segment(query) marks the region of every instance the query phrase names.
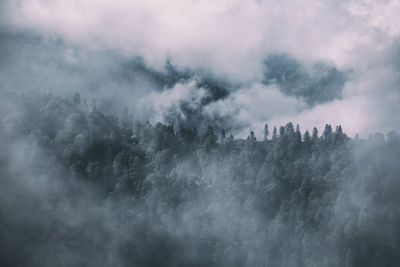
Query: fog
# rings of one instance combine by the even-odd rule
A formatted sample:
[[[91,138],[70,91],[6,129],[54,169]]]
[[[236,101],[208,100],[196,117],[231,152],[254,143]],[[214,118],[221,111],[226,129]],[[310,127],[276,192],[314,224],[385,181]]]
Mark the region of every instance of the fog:
[[[397,1],[256,1],[155,1],[87,1],[5,0],[0,3],[0,162],[0,266],[398,266],[399,262],[398,165],[400,146],[400,105],[399,5]]]

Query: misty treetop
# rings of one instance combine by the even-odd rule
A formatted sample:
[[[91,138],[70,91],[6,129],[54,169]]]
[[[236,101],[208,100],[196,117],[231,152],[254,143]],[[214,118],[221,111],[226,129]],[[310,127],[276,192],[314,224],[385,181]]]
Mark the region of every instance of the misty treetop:
[[[66,0],[0,0],[0,267],[343,267],[400,267],[400,137],[400,121],[400,0],[320,0],[316,1],[230,0],[150,0]]]
[[[0,265],[5,266],[291,266],[400,266],[400,164],[400,136],[392,131],[386,137],[379,133],[367,139],[349,138],[340,126],[326,125],[319,135],[317,128],[304,131],[290,122],[283,126],[265,125],[263,140],[257,140],[253,131],[244,139],[236,139],[224,128],[211,126],[201,129],[139,121],[127,109],[120,115],[107,114],[96,107],[96,102],[89,103],[76,94],[71,98],[33,94],[9,96],[20,111],[3,115],[0,126],[1,207],[0,212],[2,235],[0,249]]]

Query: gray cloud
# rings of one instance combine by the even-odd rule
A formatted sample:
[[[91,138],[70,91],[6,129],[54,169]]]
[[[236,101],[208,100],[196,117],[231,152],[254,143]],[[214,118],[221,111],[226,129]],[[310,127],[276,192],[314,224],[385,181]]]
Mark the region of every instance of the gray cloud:
[[[264,124],[280,126],[290,121],[300,124],[303,130],[317,126],[321,133],[325,124],[342,125],[347,134],[367,136],[370,132],[400,130],[400,97],[399,2],[395,0],[307,1],[294,0],[270,1],[221,0],[123,1],[4,0],[0,4],[0,135],[0,180],[1,224],[6,241],[0,243],[0,264],[54,266],[56,262],[64,266],[126,266],[135,263],[142,266],[210,266],[214,256],[228,266],[259,266],[277,263],[296,267],[296,257],[304,257],[304,263],[333,265],[347,261],[339,248],[319,245],[329,239],[340,238],[343,229],[351,237],[352,221],[345,216],[355,207],[362,211],[357,219],[361,229],[374,233],[395,246],[396,239],[387,238],[392,231],[375,232],[379,227],[379,218],[374,217],[386,203],[369,198],[370,189],[360,188],[369,172],[362,170],[354,180],[354,170],[345,168],[336,156],[353,153],[351,146],[340,147],[328,158],[322,153],[291,165],[281,182],[278,166],[285,161],[263,166],[265,144],[258,143],[260,149],[251,150],[252,141],[223,139],[220,153],[231,149],[231,156],[223,157],[199,150],[191,155],[183,151],[180,159],[167,148],[175,144],[168,126],[131,126],[131,117],[108,117],[89,111],[96,109],[90,99],[95,99],[97,107],[107,114],[121,113],[126,106],[138,121],[173,123],[177,127],[198,127],[200,138],[208,124],[213,124],[217,134],[221,127],[240,138],[246,137],[252,129],[260,140]],[[311,187],[328,190],[320,202],[310,203],[317,211],[324,201],[333,202],[326,209],[333,212],[333,233],[327,237],[324,231],[308,233],[300,239],[295,238],[294,228],[278,216],[266,222],[246,192],[261,190],[261,196],[270,197],[285,209],[283,185],[287,176],[298,182],[295,173],[303,173],[304,194]],[[86,153],[89,160],[82,170],[89,182],[73,178],[81,166],[65,163],[76,153],[88,148],[87,141],[92,134],[89,117],[98,120],[96,142]],[[141,201],[122,193],[127,183],[124,164],[129,165],[130,177],[147,185],[156,185]],[[396,163],[389,160],[380,160],[389,164],[378,165],[368,186],[373,186],[385,165],[389,173],[384,188],[396,188],[396,172],[390,173]],[[113,149],[128,151],[129,157],[121,152],[109,158],[101,181],[94,181],[100,160]],[[318,172],[332,162],[338,165],[326,171],[326,177],[308,177],[307,161]],[[361,151],[355,151],[355,166],[368,163],[369,147],[364,148],[360,140]],[[324,186],[312,183],[325,180],[336,182],[339,187],[337,197]],[[77,91],[89,103],[70,104],[71,96]],[[289,65],[272,64],[267,60],[283,56],[289,58]],[[106,194],[97,187],[108,183],[111,176],[114,193]],[[279,157],[278,148],[268,148],[269,158]],[[35,142],[50,142],[52,138],[54,152]],[[114,125],[125,123],[131,128],[125,133]],[[175,138],[191,138],[195,132],[190,130]],[[174,162],[173,170],[166,172],[155,168],[168,168],[170,160]],[[339,173],[347,178],[346,182],[333,180]],[[292,255],[276,255],[277,251],[293,251]],[[141,178],[140,171],[152,170],[150,175]],[[307,216],[324,218],[323,211]],[[118,135],[124,136],[124,142],[115,143]],[[372,162],[385,158],[383,151]],[[299,205],[295,194],[291,194],[294,205]],[[260,199],[261,205],[269,205],[268,201]],[[283,145],[284,139],[273,146]],[[264,178],[265,186],[258,184]]]
[[[198,65],[213,69],[217,73],[252,80],[261,76],[260,69],[263,56],[268,53],[279,51],[290,53],[307,60],[324,59],[333,61],[340,65],[349,63],[348,59],[354,51],[363,45],[373,45],[377,43],[376,37],[386,37],[383,43],[390,41],[388,34],[396,34],[393,24],[382,24],[365,19],[369,16],[379,21],[378,12],[373,12],[373,8],[382,9],[387,7],[374,2],[353,1],[347,4],[337,1],[312,1],[305,4],[301,1],[285,1],[277,3],[273,1],[186,1],[176,0],[167,4],[157,1],[116,1],[111,4],[106,1],[70,1],[66,3],[62,1],[41,1],[25,0],[14,2],[7,2],[7,21],[13,27],[19,29],[32,29],[46,34],[58,36],[73,42],[99,48],[115,49],[124,54],[134,54],[142,56],[149,65],[162,67],[166,59],[171,58],[178,66],[189,66]],[[391,12],[386,15],[395,20],[395,13]],[[363,12],[356,8],[362,3]],[[298,12],[299,8],[305,12]]]
[[[400,33],[397,27],[399,6],[398,1],[316,1],[306,2],[293,0],[289,1],[185,1],[177,0],[166,3],[155,1],[115,1],[111,4],[106,1],[67,1],[21,0],[2,2],[1,22],[6,33],[3,34],[2,56],[8,64],[2,67],[3,88],[29,87],[35,90],[56,90],[63,92],[81,91],[99,95],[108,111],[122,103],[143,114],[135,99],[148,99],[154,95],[155,100],[148,100],[149,109],[159,114],[166,112],[159,107],[171,108],[165,103],[159,105],[157,91],[162,90],[166,82],[157,78],[167,77],[166,62],[170,62],[179,72],[204,70],[217,78],[240,86],[228,87],[232,92],[242,88],[236,95],[244,94],[243,88],[252,88],[252,84],[261,82],[264,78],[266,56],[283,52],[302,64],[304,69],[312,70],[316,63],[320,62],[332,70],[338,70],[339,76],[332,75],[321,80],[321,73],[302,77],[279,88],[285,92],[298,97],[298,84],[308,84],[310,99],[315,99],[324,90],[329,92],[327,99],[340,98],[328,103],[308,108],[296,109],[302,103],[302,99],[292,100],[296,114],[286,107],[287,114],[260,116],[269,113],[271,101],[266,100],[265,108],[249,108],[239,97],[231,96],[228,101],[231,107],[242,108],[248,113],[246,125],[262,125],[261,119],[274,124],[281,124],[290,119],[311,128],[313,124],[320,126],[327,122],[341,124],[352,134],[358,132],[364,135],[377,130],[398,129],[398,117],[387,121],[397,110],[396,99],[400,98],[397,87],[398,71],[393,56],[398,50],[397,39]],[[199,93],[190,89],[181,91],[182,95],[174,98],[188,98],[187,92]],[[144,69],[129,61],[141,57]],[[343,71],[352,73],[346,79],[338,78]],[[251,89],[248,94],[261,94]],[[343,86],[343,90],[338,95],[337,88]],[[162,119],[156,114],[155,120]]]

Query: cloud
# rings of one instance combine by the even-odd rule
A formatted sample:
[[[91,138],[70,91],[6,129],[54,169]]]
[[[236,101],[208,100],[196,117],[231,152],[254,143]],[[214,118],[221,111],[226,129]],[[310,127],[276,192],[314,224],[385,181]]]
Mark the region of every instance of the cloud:
[[[308,60],[322,59],[332,61],[339,65],[349,64],[348,59],[362,45],[383,47],[398,33],[395,26],[398,20],[394,11],[400,7],[393,1],[383,4],[378,1],[352,1],[348,3],[340,1],[282,1],[245,1],[241,0],[227,1],[213,1],[209,0],[195,1],[174,0],[166,2],[154,0],[146,1],[80,1],[74,0],[70,1],[20,0],[7,2],[7,23],[18,29],[27,29],[62,38],[74,43],[120,51],[127,55],[141,55],[150,66],[161,68],[166,60],[170,59],[179,66],[200,66],[212,69],[221,75],[248,80],[261,77],[260,68],[264,54],[279,51],[283,51]],[[381,16],[381,12],[390,18]]]
[[[263,83],[268,84],[277,84],[282,92],[287,95],[292,96],[303,97],[309,105],[313,105],[319,103],[327,102],[337,98],[341,98],[342,94],[342,89],[346,80],[346,73],[339,71],[334,67],[318,62],[308,66],[304,66],[299,62],[285,54],[272,54],[274,55],[269,55],[265,61],[265,71]]]
[[[395,64],[387,64],[389,60],[382,57],[378,61],[365,68],[362,72],[354,73],[347,81],[343,89],[343,95],[342,99],[319,105],[312,108],[304,110],[294,115],[285,115],[270,122],[276,124],[282,121],[292,121],[300,124],[305,128],[311,129],[315,125],[321,130],[327,122],[336,125],[342,125],[347,133],[352,136],[358,133],[363,137],[367,137],[370,133],[381,132],[387,132],[391,130],[399,130],[400,120],[399,114],[400,108],[398,104],[400,99],[400,74]]]
[[[137,100],[135,104],[137,109],[136,112],[142,112],[141,117],[146,117],[154,122],[168,122],[168,117],[172,117],[179,121],[185,121],[187,118],[187,114],[182,109],[182,105],[189,109],[195,110],[201,107],[201,103],[204,98],[208,96],[208,92],[203,88],[198,88],[197,80],[192,80],[187,82],[179,83],[169,89],[159,92],[154,91]]]
[[[236,134],[240,137],[244,137],[248,135],[250,129],[255,130],[260,137],[265,124],[273,118],[289,114],[293,115],[296,114],[307,107],[306,103],[293,97],[284,96],[275,85],[271,85],[267,86],[262,84],[257,83],[247,87],[242,88],[234,92],[226,98],[213,103],[205,107],[205,112],[208,113],[211,117],[222,116],[231,117],[237,124],[241,126]]]
[[[290,121],[301,126],[302,131],[317,126],[321,132],[325,124],[342,125],[345,132],[352,136],[359,132],[365,138],[370,132],[400,130],[400,51],[399,46],[400,2],[396,0],[309,0],[258,0],[130,0],[68,0],[3,0],[0,5],[0,115],[6,136],[19,138],[15,133],[23,126],[19,114],[25,112],[24,108],[10,101],[5,91],[25,92],[29,90],[51,92],[60,95],[71,95],[78,91],[87,99],[95,98],[100,108],[108,113],[113,113],[127,106],[137,119],[172,123],[176,126],[199,127],[213,124],[217,130],[222,127],[237,137],[246,137],[252,129],[260,140],[264,124],[281,126]],[[174,215],[161,218],[146,217],[133,200],[128,199],[122,204],[111,200],[96,205],[97,194],[83,184],[71,180],[44,152],[19,140],[7,155],[10,164],[5,169],[0,197],[7,205],[5,226],[21,227],[31,210],[37,211],[33,216],[35,223],[47,242],[43,245],[34,243],[32,255],[58,255],[58,240],[50,239],[59,236],[74,241],[71,246],[84,249],[76,251],[77,259],[68,255],[68,246],[64,251],[71,265],[83,265],[78,260],[83,253],[85,262],[96,258],[96,263],[112,265],[120,246],[126,248],[126,259],[139,257],[132,248],[143,246],[143,239],[152,241],[146,247],[162,244],[163,234],[178,235],[178,245],[172,241],[161,247],[158,257],[163,258],[172,251],[184,255],[193,229],[203,229],[199,218],[201,203],[188,203],[181,213],[186,215],[179,226],[173,221]],[[208,211],[217,221],[209,231],[228,245],[235,245],[234,235],[240,233],[249,244],[261,233],[253,232],[247,234],[245,225],[251,225],[241,201],[231,209],[226,193],[214,196],[218,201]],[[297,78],[287,81],[291,64],[269,77],[277,82],[264,83],[266,58],[286,54],[301,67],[299,72],[292,72]],[[226,163],[217,161],[206,167],[215,181],[223,182],[231,174],[222,172],[231,168],[238,162]],[[164,209],[156,194],[148,200],[152,211]],[[323,103],[314,100],[323,89],[332,90]],[[226,227],[231,218],[243,218],[242,225]],[[19,240],[14,246],[16,252],[26,244],[22,231]],[[148,228],[161,229],[163,223],[173,231],[159,234]],[[109,244],[102,250],[91,251],[96,243]],[[223,82],[223,86],[206,80],[207,75]],[[261,243],[256,251],[265,256],[265,246]],[[71,226],[81,231],[75,236],[71,236]],[[130,242],[129,236],[145,236]],[[75,142],[84,141],[85,136],[75,137]],[[24,197],[19,200],[16,193],[22,190]],[[171,73],[166,66],[173,66],[177,73]],[[151,261],[158,258],[145,254],[145,258]],[[15,173],[20,180],[15,179],[6,172]],[[328,68],[315,69],[316,63]],[[193,167],[188,163],[182,170]],[[149,224],[153,219],[160,223]],[[79,243],[82,232],[84,241]],[[231,189],[223,183],[222,188]]]
[[[366,136],[369,132],[399,128],[396,102],[400,94],[398,88],[398,52],[400,4],[396,0],[380,1],[363,0],[341,1],[307,1],[293,0],[273,1],[211,0],[135,1],[87,1],[5,0],[1,5],[0,19],[3,30],[12,34],[39,36],[43,39],[37,47],[27,47],[19,53],[19,61],[10,60],[11,64],[1,70],[2,77],[6,77],[4,86],[13,87],[23,86],[63,88],[59,91],[88,89],[116,102],[121,101],[137,110],[137,99],[146,102],[154,117],[160,119],[174,105],[167,99],[175,99],[179,103],[180,99],[196,98],[200,94],[190,86],[160,94],[152,91],[162,89],[163,85],[154,82],[154,77],[129,80],[138,68],[130,68],[127,59],[142,58],[146,68],[164,73],[167,60],[181,72],[189,69],[195,71],[204,70],[218,78],[240,86],[230,88],[233,95],[215,104],[206,103],[207,114],[229,114],[225,110],[228,105],[241,126],[257,128],[267,120],[275,124],[284,124],[289,120],[301,123],[310,128],[314,124],[321,127],[326,123],[341,124],[351,133],[361,132]],[[266,55],[285,53],[309,69],[318,61],[341,72],[351,70],[341,93],[341,99],[331,98],[325,104],[312,107],[305,107],[302,99],[279,96],[277,91],[257,85],[264,79],[264,63]],[[52,51],[53,43],[62,42],[64,51]],[[318,94],[318,77],[312,77],[317,83],[310,82]],[[26,75],[22,78],[15,74],[21,69]],[[160,106],[160,97],[165,97],[165,103]],[[179,97],[172,97],[171,92],[180,93]],[[262,99],[269,105],[261,105],[258,99]],[[280,105],[283,110],[278,112],[274,107]],[[333,90],[329,84],[323,88]],[[44,82],[45,77],[54,77]],[[8,79],[13,75],[19,79]],[[24,62],[31,62],[24,68]]]

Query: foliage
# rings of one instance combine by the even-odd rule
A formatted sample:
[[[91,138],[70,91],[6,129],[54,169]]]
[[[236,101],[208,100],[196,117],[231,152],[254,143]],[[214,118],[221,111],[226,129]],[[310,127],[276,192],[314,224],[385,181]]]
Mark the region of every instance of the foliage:
[[[2,177],[14,177],[22,174],[11,168],[6,155],[13,152],[13,144],[28,138],[42,154],[41,158],[29,159],[23,167],[35,177],[35,168],[51,180],[57,176],[64,180],[72,179],[96,189],[101,199],[113,205],[111,221],[119,225],[126,221],[131,223],[122,226],[123,235],[104,229],[104,224],[90,218],[100,243],[96,245],[75,235],[68,223],[61,224],[60,229],[40,232],[43,238],[32,236],[27,243],[48,242],[55,245],[68,239],[74,244],[66,250],[75,255],[74,248],[82,246],[96,246],[101,253],[88,254],[73,263],[87,266],[88,262],[97,266],[117,264],[108,255],[113,255],[121,266],[396,266],[400,263],[399,209],[400,136],[392,132],[386,138],[379,134],[369,139],[349,139],[339,125],[334,130],[328,123],[320,137],[315,127],[311,137],[308,131],[302,134],[299,127],[289,123],[281,127],[278,135],[275,126],[270,140],[267,125],[263,141],[258,141],[252,131],[246,140],[225,137],[225,130],[219,139],[211,124],[203,134],[188,128],[174,129],[174,125],[154,124],[139,122],[127,110],[120,116],[107,115],[93,106],[89,106],[76,94],[72,100],[46,95],[32,102],[32,97],[19,97],[17,101],[24,103],[24,113],[18,117],[4,116],[0,129]],[[28,236],[30,231],[14,223],[8,210],[1,208],[3,225]],[[72,202],[70,195],[80,190],[67,185],[69,192],[54,196],[59,201]],[[4,178],[2,185],[3,191],[12,179]],[[46,215],[50,212],[40,206],[37,212]],[[15,263],[17,259],[3,258],[4,263]],[[79,230],[90,232],[89,228],[79,225]],[[49,220],[58,220],[57,216],[51,216]],[[30,251],[22,250],[23,254],[30,255]],[[94,254],[101,259],[91,260]]]

